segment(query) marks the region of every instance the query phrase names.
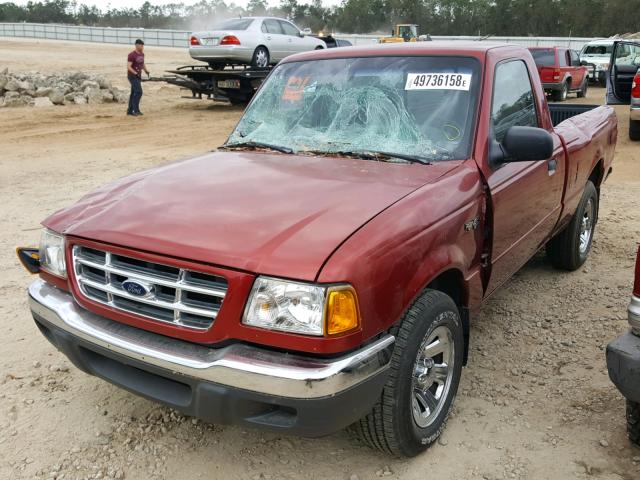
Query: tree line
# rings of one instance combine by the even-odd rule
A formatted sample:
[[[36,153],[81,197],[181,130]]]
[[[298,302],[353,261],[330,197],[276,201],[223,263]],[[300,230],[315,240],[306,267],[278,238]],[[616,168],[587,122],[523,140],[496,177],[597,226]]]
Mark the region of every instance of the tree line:
[[[208,28],[224,18],[252,15],[270,15],[288,18],[302,28],[309,27],[315,32],[322,31],[353,33],[389,32],[395,23],[417,23],[421,33],[434,35],[563,36],[601,37],[640,30],[640,10],[635,2],[628,0],[343,0],[339,6],[325,7],[322,0],[281,0],[278,6],[269,7],[266,0],[250,0],[246,8],[220,0],[202,0],[195,4],[174,3],[154,6],[149,0],[139,8],[111,8],[103,9],[69,0],[43,0],[20,5],[10,2],[0,3],[0,22],[62,23],[95,26],[158,28],[169,29],[194,29]]]

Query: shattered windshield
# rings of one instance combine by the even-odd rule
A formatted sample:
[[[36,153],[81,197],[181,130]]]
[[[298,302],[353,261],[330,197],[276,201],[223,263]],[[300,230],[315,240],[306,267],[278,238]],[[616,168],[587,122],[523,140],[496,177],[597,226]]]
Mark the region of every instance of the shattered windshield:
[[[265,83],[225,144],[227,148],[249,146],[269,148],[287,153],[331,154],[384,153],[385,159],[408,161],[415,159],[423,163],[435,161],[469,158],[472,140],[474,120],[480,82],[480,66],[477,60],[465,57],[381,57],[332,59],[287,63],[276,68]]]

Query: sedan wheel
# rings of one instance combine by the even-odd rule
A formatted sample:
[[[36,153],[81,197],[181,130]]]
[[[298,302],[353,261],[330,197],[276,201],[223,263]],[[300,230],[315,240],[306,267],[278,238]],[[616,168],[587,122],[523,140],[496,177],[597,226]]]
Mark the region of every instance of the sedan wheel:
[[[264,47],[261,46],[256,48],[254,52],[253,57],[251,64],[253,67],[260,68],[267,68],[269,65],[269,61],[270,59],[268,50]]]

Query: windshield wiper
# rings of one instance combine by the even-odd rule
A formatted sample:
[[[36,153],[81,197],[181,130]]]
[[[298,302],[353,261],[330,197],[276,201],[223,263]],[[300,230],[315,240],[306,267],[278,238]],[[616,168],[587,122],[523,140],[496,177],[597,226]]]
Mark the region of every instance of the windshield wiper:
[[[276,145],[261,142],[249,141],[241,142],[229,144],[225,144],[220,147],[222,149],[245,148],[260,148],[272,150],[287,154],[292,154],[293,150],[287,147]]]
[[[429,165],[432,163],[425,158],[413,155],[370,150],[362,150],[350,151],[346,150],[334,151],[322,151],[306,150],[299,153],[326,155],[327,156],[341,156],[365,159],[374,160],[379,160],[396,158],[413,163],[417,163],[425,165]]]

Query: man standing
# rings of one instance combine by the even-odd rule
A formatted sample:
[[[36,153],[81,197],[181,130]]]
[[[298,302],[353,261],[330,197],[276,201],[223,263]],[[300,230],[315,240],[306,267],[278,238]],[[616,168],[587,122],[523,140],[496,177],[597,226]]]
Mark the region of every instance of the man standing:
[[[131,90],[127,115],[136,116],[144,115],[140,112],[140,102],[143,92],[141,84],[141,76],[143,69],[149,77],[149,71],[145,65],[144,46],[144,41],[138,38],[135,42],[135,50],[128,54],[127,63],[127,76],[131,86]]]

